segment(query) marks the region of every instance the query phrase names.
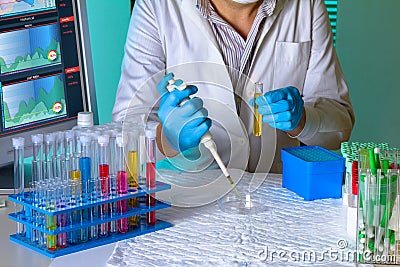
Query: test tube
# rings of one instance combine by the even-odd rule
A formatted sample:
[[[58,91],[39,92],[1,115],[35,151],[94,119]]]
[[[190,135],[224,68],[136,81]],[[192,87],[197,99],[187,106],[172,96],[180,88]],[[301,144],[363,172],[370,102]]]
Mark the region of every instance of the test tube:
[[[140,123],[137,127],[139,131],[139,151],[138,157],[139,155],[139,159],[138,166],[139,164],[138,180],[138,185],[141,189],[145,189],[146,187],[146,165],[147,161],[146,148],[146,144],[145,125]],[[147,205],[146,201],[147,197],[145,196],[141,196],[137,198],[138,200],[138,205],[141,207],[146,207]],[[140,214],[139,216],[138,214],[140,224],[144,223],[145,225],[146,221],[146,214]]]
[[[253,134],[256,136],[261,136],[262,132],[262,113],[261,115],[258,111],[258,106],[256,103],[256,98],[262,95],[263,93],[263,84],[259,82],[257,82],[255,83],[254,102],[254,115],[253,130]]]
[[[43,134],[36,134],[31,136],[32,143],[33,147],[33,151],[32,170],[32,179],[34,183],[36,183],[44,179],[43,178]],[[35,202],[39,200],[35,199]]]
[[[91,161],[92,159],[91,166],[91,177],[89,190],[91,194],[90,200],[93,202],[97,201],[100,194],[100,187],[98,163],[98,133],[91,133]],[[98,217],[98,206],[95,206],[90,209],[89,215],[89,219],[91,222],[95,221]],[[98,225],[94,225],[90,227],[90,239],[97,239],[99,235],[98,229]]]
[[[72,207],[77,205],[77,200],[79,197],[79,189],[76,188],[76,184],[72,181],[70,181],[67,185],[67,203]],[[68,220],[67,224],[73,226],[79,222],[79,211],[71,211],[68,215]],[[68,242],[73,245],[78,243],[79,241],[80,230],[76,230],[68,233]]]
[[[68,168],[68,175],[67,180],[70,181],[71,169],[72,165],[71,161],[74,154],[75,149],[75,144],[74,131],[70,130],[65,132],[65,141],[66,145],[65,152],[66,167]]]
[[[116,157],[116,137],[118,133],[118,132],[114,130],[110,130],[106,132],[109,136],[109,146],[110,158],[109,162],[110,170],[110,193],[113,197],[117,195],[117,173],[116,162],[117,164]],[[117,202],[111,202],[110,205],[110,216],[112,217],[116,215],[117,213]],[[110,224],[110,232],[112,233],[116,233],[118,229],[117,226],[117,221],[111,221]]]
[[[124,150],[126,145],[126,137],[124,141],[123,135],[118,135],[116,138],[117,149],[116,152],[117,162],[116,166],[118,174],[117,175],[117,190],[118,194],[127,194],[128,190],[128,178],[126,170]],[[128,218],[118,219],[118,230],[120,233],[124,233],[128,232],[129,227],[128,226]],[[123,214],[127,212],[128,208],[128,200],[121,200],[117,202],[117,210],[119,214]]]
[[[32,146],[33,151],[32,166],[32,187],[34,188],[32,196],[32,204],[36,206],[40,205],[39,192],[39,184],[43,179],[43,134],[36,134],[31,136]],[[32,242],[37,242],[39,239],[39,235],[43,235],[43,233],[32,228],[31,239]],[[33,210],[31,212],[32,214],[33,224],[37,225],[40,215],[37,211]]]
[[[91,164],[92,166],[91,158],[92,154],[91,143],[91,137],[89,136],[81,135],[80,140],[82,147],[81,157],[79,158],[79,162],[81,174],[82,186],[82,191],[83,197],[86,201],[88,198],[88,185],[91,178]]]
[[[145,135],[146,137],[146,149],[147,153],[146,170],[146,184],[147,190],[155,189],[156,185],[156,129],[159,123],[155,122],[148,122],[146,125]],[[152,226],[156,224],[156,211],[151,211],[146,214],[146,221],[148,225]],[[146,202],[148,207],[154,207],[156,204],[155,193],[151,193],[146,195]]]
[[[54,169],[54,173],[55,179],[59,182],[63,181],[62,180],[62,161],[64,160],[65,156],[65,151],[64,132],[56,132],[55,135],[55,152]]]
[[[139,129],[133,128],[128,130],[127,160],[128,178],[128,186],[130,190],[138,190],[139,162]],[[128,205],[129,209],[133,209],[137,208],[138,204],[138,198],[132,198],[128,200]],[[138,216],[137,215],[129,217],[129,224],[130,228],[135,228],[138,223]]]
[[[25,139],[21,137],[19,138],[12,138],[12,142],[14,150],[14,193],[18,199],[23,200],[24,196],[24,143]],[[24,224],[17,223],[17,234],[21,235],[25,235]],[[19,212],[20,208],[18,204],[15,204],[15,212],[19,217],[24,215],[24,210],[20,211]]]
[[[57,204],[57,209],[64,209],[66,206],[66,193],[67,195],[66,189],[67,191],[66,185],[63,181],[57,186],[56,190],[57,190],[56,194],[57,198],[56,200]],[[64,232],[57,235],[57,247],[61,248],[65,248],[67,245],[67,234],[68,233]],[[67,224],[67,215],[66,213],[62,213],[58,215],[57,216],[57,227],[62,228],[66,226]]]
[[[46,192],[46,209],[49,211],[54,211],[56,206],[56,191],[54,187],[54,185],[49,185]],[[46,229],[50,231],[52,231],[56,230],[56,216],[48,215],[46,215]],[[52,250],[56,250],[57,248],[57,239],[56,235],[49,235],[48,233],[47,238],[47,249]]]
[[[45,169],[44,167],[45,174],[44,176],[47,181],[52,181],[54,178],[54,169],[53,160],[55,157],[55,136],[51,133],[47,134],[46,133],[44,137],[45,145],[45,162],[44,160]]]
[[[110,183],[109,160],[109,135],[101,135],[98,137],[99,151],[99,173],[101,189],[101,198],[105,198],[109,197],[110,193]],[[108,204],[102,204],[100,211],[100,215],[101,219],[106,219],[108,215],[108,211],[109,209]],[[109,230],[108,223],[104,223],[100,225],[100,235],[104,236],[108,236]]]
[[[92,151],[91,146],[91,137],[89,136],[81,135],[80,142],[82,147],[80,160],[80,169],[81,173],[82,187],[83,201],[87,201],[89,197],[88,194],[89,187],[88,187],[91,176],[91,155]],[[80,235],[80,242],[84,242],[88,241],[89,235],[89,228],[82,228]],[[89,214],[90,210],[86,209],[81,211],[81,221],[82,223],[89,218]]]

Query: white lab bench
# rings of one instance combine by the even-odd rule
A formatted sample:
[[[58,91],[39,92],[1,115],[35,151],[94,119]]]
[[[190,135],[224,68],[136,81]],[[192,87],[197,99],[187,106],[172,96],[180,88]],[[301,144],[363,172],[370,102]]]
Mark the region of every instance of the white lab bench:
[[[346,210],[341,203],[341,199],[327,199],[311,201],[304,201],[294,193],[281,187],[281,175],[270,174],[253,196],[261,200],[263,204],[269,207],[270,211],[248,215],[239,215],[229,212],[222,211],[220,205],[215,201],[208,205],[194,208],[181,208],[175,207],[157,212],[158,217],[172,223],[173,227],[123,241],[61,257],[52,261],[48,258],[10,241],[8,235],[15,232],[15,223],[7,218],[7,214],[13,210],[9,201],[9,207],[0,209],[0,267],[50,266],[54,267],[71,266],[99,267],[104,266],[184,266],[192,264],[194,266],[247,266],[281,266],[308,266],[312,265],[325,266],[355,266],[355,262],[349,262],[340,253],[351,253],[355,248],[355,243],[346,232]],[[315,252],[319,260],[325,251],[339,252],[337,259],[325,255],[324,261],[298,260],[302,255]],[[171,178],[179,177],[185,179],[185,173]]]

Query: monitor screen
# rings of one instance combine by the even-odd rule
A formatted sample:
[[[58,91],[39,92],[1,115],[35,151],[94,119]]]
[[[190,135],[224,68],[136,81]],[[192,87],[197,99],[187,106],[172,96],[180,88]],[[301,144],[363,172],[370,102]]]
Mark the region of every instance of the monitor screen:
[[[91,58],[85,1],[75,0],[20,0],[14,1],[0,0],[0,115],[1,119],[0,128],[0,167],[12,163],[13,156],[11,138],[18,136],[25,137],[26,153],[28,157],[31,142],[30,136],[35,133],[42,133],[70,129],[75,125],[78,112],[83,111],[94,111],[95,100]],[[2,177],[0,172],[0,190]]]

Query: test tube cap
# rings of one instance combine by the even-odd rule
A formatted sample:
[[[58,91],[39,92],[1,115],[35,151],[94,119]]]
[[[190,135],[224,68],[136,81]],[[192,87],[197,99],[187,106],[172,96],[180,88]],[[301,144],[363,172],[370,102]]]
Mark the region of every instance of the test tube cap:
[[[116,137],[116,143],[119,147],[123,147],[127,144],[127,140],[126,135],[120,134],[119,133]]]
[[[47,135],[46,133],[44,137],[45,141],[46,142],[53,142],[55,141],[55,137],[53,133],[47,133]]]
[[[147,122],[145,130],[145,136],[149,138],[155,138],[156,136],[156,131],[157,127],[159,124],[159,123],[154,121],[151,121]]]
[[[94,125],[93,120],[93,113],[91,112],[79,112],[78,115],[77,121],[77,125],[83,127],[92,127]]]
[[[61,131],[55,133],[56,137],[56,138],[58,141],[62,141],[64,139],[65,133]]]
[[[12,143],[14,148],[23,148],[24,146],[25,139],[22,137],[18,137],[16,138],[12,138]]]
[[[99,135],[98,138],[98,143],[101,145],[108,145],[109,141],[109,136],[107,135]]]
[[[32,143],[43,143],[43,134],[35,134],[31,136]]]
[[[75,134],[74,135],[74,131],[72,130],[67,130],[69,131],[65,131],[65,138],[71,140],[69,139],[73,139]]]
[[[86,144],[91,143],[91,139],[92,139],[90,135],[81,135],[80,137],[80,141],[82,144]]]
[[[259,82],[256,82],[255,85],[255,93],[263,93],[263,83]]]

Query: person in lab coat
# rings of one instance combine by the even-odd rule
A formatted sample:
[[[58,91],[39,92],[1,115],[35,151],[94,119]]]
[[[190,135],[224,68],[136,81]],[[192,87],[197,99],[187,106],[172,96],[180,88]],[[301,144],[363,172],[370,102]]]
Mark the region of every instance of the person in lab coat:
[[[281,172],[280,152],[281,148],[300,144],[319,145],[329,149],[339,149],[340,143],[349,139],[355,120],[346,83],[334,48],[329,19],[323,0],[138,0],[135,4],[127,37],[120,81],[113,111],[113,120],[118,121],[128,117],[127,110],[145,107],[157,108],[161,124],[158,133],[158,144],[162,153],[172,158],[198,146],[202,135],[210,129],[224,162],[230,167],[246,169],[251,172]],[[254,82],[263,82],[264,95],[255,100],[263,117],[263,133],[261,137],[252,135]],[[189,85],[185,90],[168,92],[167,87],[172,77],[176,77],[176,86],[184,82]],[[181,102],[189,96],[194,97],[182,106]]]

